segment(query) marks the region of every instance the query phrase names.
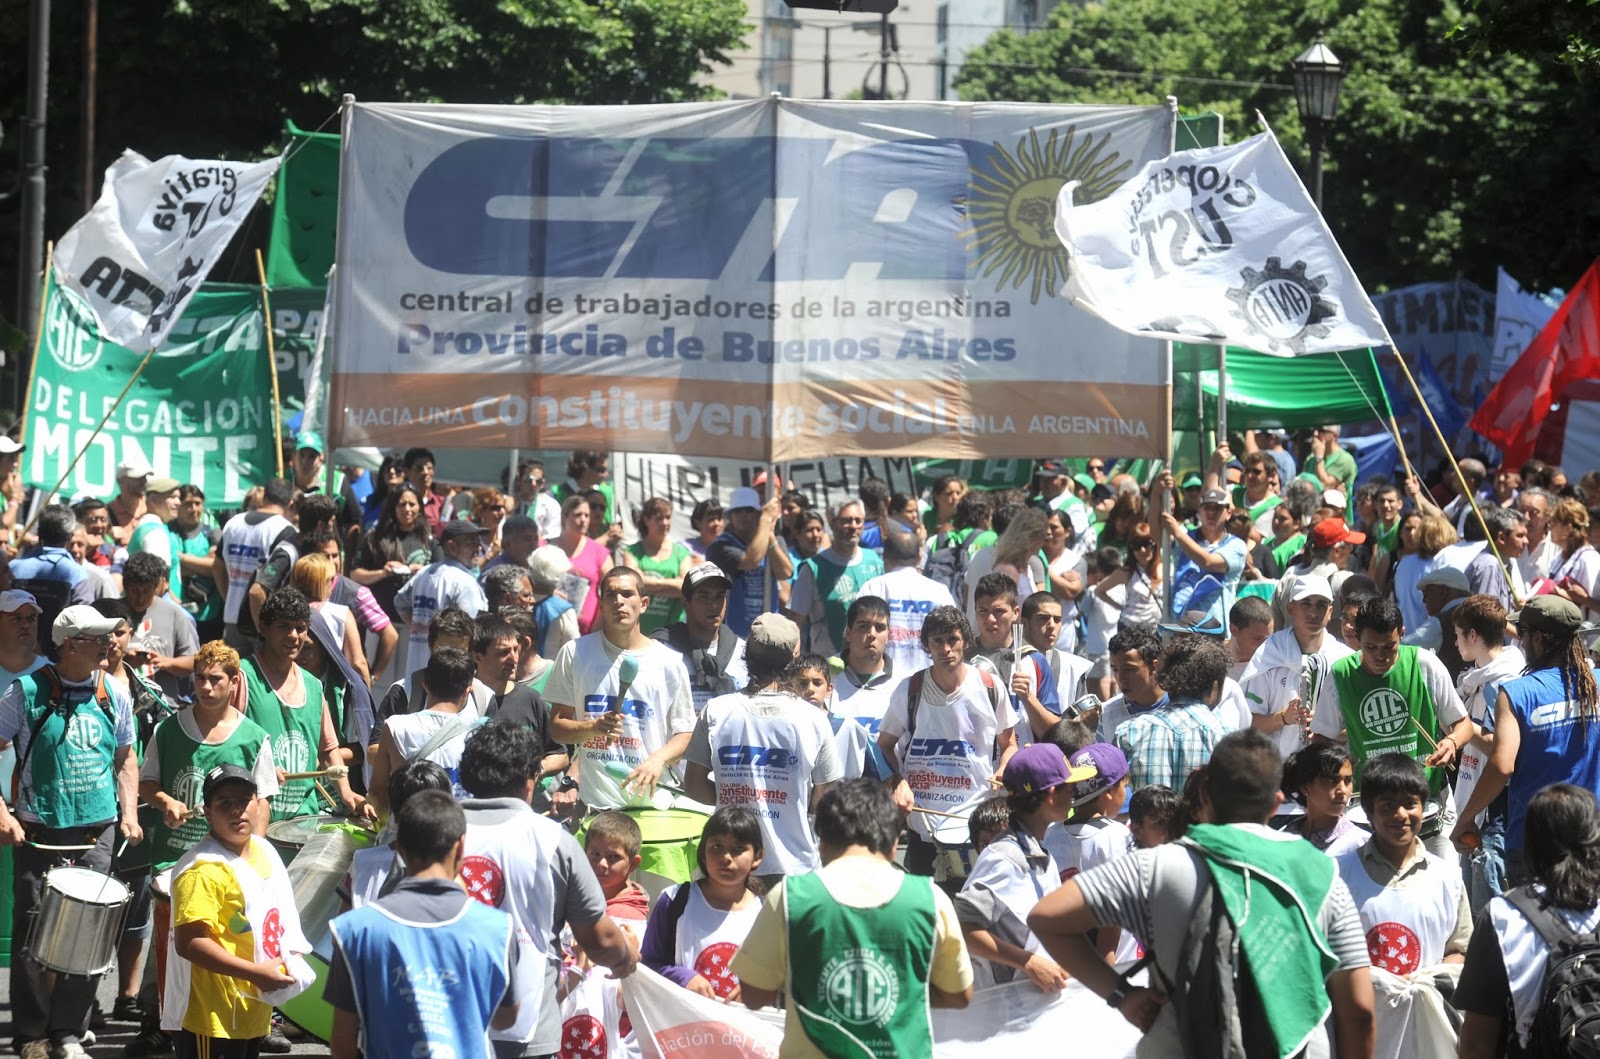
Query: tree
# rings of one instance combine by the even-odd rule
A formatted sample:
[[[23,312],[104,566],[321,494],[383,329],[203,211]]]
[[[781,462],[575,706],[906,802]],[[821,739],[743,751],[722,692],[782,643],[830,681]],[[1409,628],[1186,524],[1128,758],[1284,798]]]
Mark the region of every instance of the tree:
[[[196,157],[258,157],[277,149],[286,117],[307,129],[336,126],[342,94],[370,101],[611,104],[691,101],[713,96],[701,77],[743,45],[745,4],[737,0],[100,0],[97,174],[127,146],[153,158],[174,152]],[[50,168],[48,234],[58,236],[82,214],[80,142],[82,25],[80,4],[56,0],[52,30],[48,160]],[[23,109],[28,22],[24,0],[0,0],[0,53],[14,60],[0,66],[0,118],[14,138]],[[17,218],[14,205],[0,220],[0,306],[13,302]],[[265,224],[243,234],[236,248],[264,241]],[[233,278],[254,279],[252,266],[235,272]]]
[[[956,85],[963,98],[1153,104],[1172,94],[1190,111],[1220,110],[1232,140],[1255,133],[1257,110],[1268,120],[1292,160],[1306,157],[1304,138],[1288,83],[1289,64],[1326,20],[1326,41],[1350,69],[1338,123],[1329,141],[1324,210],[1341,245],[1369,286],[1399,286],[1463,272],[1492,289],[1500,264],[1530,285],[1566,286],[1587,267],[1600,240],[1600,210],[1589,191],[1599,161],[1597,89],[1566,67],[1513,54],[1479,55],[1450,33],[1476,16],[1418,0],[1377,0],[1332,11],[1312,9],[1290,22],[1271,0],[1109,0],[1056,6],[1046,27],[1026,37],[1002,31],[967,56]]]
[[[1600,6],[1591,0],[1470,0],[1470,8],[1474,18],[1458,24],[1454,31],[1455,37],[1471,45],[1477,55],[1493,54],[1498,51],[1514,51],[1539,60],[1563,63],[1591,76],[1600,71]]]

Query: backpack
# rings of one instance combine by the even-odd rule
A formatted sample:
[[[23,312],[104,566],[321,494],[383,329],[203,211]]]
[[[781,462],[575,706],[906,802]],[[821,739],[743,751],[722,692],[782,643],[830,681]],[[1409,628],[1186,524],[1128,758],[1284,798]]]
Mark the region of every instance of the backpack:
[[[966,575],[968,564],[968,556],[965,544],[974,531],[970,530],[960,534],[952,532],[943,536],[936,547],[931,551],[922,571],[925,576],[947,588],[959,606],[964,606],[966,601]]]
[[[15,806],[19,799],[21,778],[35,749],[42,728],[52,714],[63,711],[65,706],[65,690],[55,664],[47,664],[28,676],[43,679],[49,690],[46,707],[33,722],[30,728],[29,742],[23,757],[15,766],[11,779],[8,803]],[[93,700],[104,716],[110,729],[115,730],[115,717],[114,708],[103,673],[98,673],[95,679]]]
[[[1204,863],[1197,867],[1205,885],[1181,951],[1175,981],[1170,981],[1154,962],[1149,965],[1173,1004],[1180,1039],[1188,1045],[1184,1054],[1191,1059],[1276,1059],[1276,1049],[1259,998],[1233,923]]]
[[[1525,1055],[1541,1057],[1574,1057],[1578,1059],[1600,1058],[1600,933],[1578,934],[1528,886],[1508,890],[1504,896],[1540,935],[1550,953]]]
[[[907,684],[908,697],[907,702],[908,713],[906,732],[906,739],[915,738],[916,721],[925,679],[930,670],[924,669],[911,675]],[[999,694],[999,686],[994,675],[986,670],[974,666],[988,694],[991,706],[998,724]],[[998,727],[991,751],[991,764],[997,764],[999,760],[999,739],[1000,731]]]
[[[719,627],[715,651],[709,653],[693,646],[689,639],[686,623],[675,622],[658,628],[651,634],[651,638],[667,644],[682,656],[694,689],[714,695],[727,694],[740,690],[727,675],[727,668],[739,646],[739,637],[725,624]]]

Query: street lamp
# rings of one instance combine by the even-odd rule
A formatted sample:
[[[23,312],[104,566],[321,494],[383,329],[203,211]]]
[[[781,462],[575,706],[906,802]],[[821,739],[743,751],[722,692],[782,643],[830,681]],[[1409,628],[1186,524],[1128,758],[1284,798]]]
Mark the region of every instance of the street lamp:
[[[1327,134],[1336,119],[1340,92],[1346,72],[1337,57],[1326,45],[1320,29],[1313,44],[1292,62],[1292,78],[1299,116],[1310,141],[1312,168],[1312,196],[1320,212],[1322,204],[1322,177],[1323,157]]]

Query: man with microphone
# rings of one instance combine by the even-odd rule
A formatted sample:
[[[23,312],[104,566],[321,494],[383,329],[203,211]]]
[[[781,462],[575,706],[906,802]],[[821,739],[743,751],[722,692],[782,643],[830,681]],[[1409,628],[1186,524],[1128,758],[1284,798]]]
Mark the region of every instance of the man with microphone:
[[[637,571],[620,565],[607,572],[599,583],[601,628],[561,647],[544,692],[552,705],[551,738],[558,743],[578,745],[574,768],[578,773],[575,783],[570,776],[552,798],[556,805],[570,805],[580,797],[591,811],[648,805],[658,781],[679,782],[672,767],[687,749],[695,721],[690,679],[679,653],[644,634],[638,621],[649,604]]]

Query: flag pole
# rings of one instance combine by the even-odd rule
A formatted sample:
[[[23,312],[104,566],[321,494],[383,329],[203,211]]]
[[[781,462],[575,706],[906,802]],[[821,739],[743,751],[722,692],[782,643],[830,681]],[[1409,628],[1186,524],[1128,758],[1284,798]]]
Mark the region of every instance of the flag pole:
[[[274,453],[277,477],[284,477],[281,410],[273,331],[273,320],[262,252],[257,248],[255,252],[264,318],[266,346],[269,360],[269,374],[272,388],[273,408]]]
[[[38,321],[32,357],[27,368],[20,411],[19,442],[25,446],[27,441],[28,405],[31,400],[32,383],[44,341],[46,313],[50,284],[49,280],[53,267],[53,241],[46,243],[44,265],[40,286]]]
[[[1514,602],[1520,604],[1514,588],[1515,583],[1511,568],[1495,543],[1493,535],[1454,455],[1450,450],[1450,444],[1443,434],[1404,357],[1390,339],[1390,347],[1395,349],[1396,359],[1415,395],[1419,406],[1439,440],[1460,487],[1462,495],[1466,500],[1483,531],[1489,549],[1505,572],[1508,593]]]

